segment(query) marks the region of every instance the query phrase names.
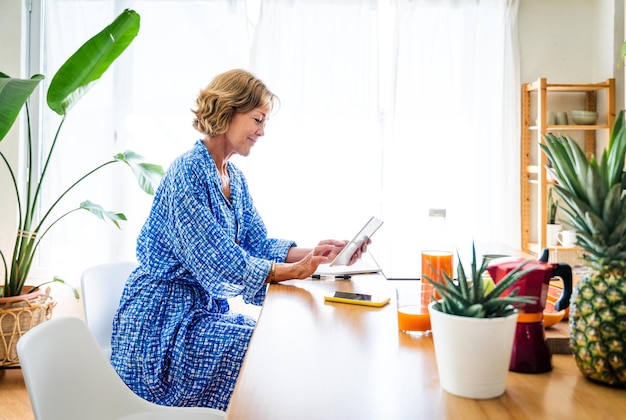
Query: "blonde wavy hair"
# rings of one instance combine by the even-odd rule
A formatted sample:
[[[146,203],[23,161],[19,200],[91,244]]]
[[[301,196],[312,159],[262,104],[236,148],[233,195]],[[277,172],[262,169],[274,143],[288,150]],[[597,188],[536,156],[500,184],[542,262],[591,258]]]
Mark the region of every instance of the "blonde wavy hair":
[[[201,90],[196,101],[197,109],[191,111],[196,115],[192,126],[198,131],[212,137],[224,133],[228,130],[231,119],[236,112],[244,113],[264,105],[269,105],[271,112],[278,102],[278,97],[267,88],[263,82],[247,71],[239,69],[234,69],[218,75],[213,79],[207,87]]]

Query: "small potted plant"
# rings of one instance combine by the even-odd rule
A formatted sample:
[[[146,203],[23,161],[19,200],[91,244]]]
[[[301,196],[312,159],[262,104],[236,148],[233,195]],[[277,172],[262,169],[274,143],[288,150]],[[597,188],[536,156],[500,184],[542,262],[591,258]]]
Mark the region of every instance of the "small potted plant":
[[[553,199],[553,189],[549,188],[548,192],[547,205],[547,215],[546,238],[546,246],[555,246],[558,244],[557,237],[558,232],[562,230],[562,225],[556,222],[556,216],[558,208],[558,201]]]
[[[548,193],[547,205],[548,211],[548,224],[556,224],[556,215],[557,211],[558,201],[557,201],[553,199],[553,192],[552,188],[549,188]]]
[[[49,318],[54,304],[50,296],[41,290],[41,285],[55,281],[65,283],[59,276],[35,285],[26,284],[37,250],[48,231],[62,219],[79,210],[85,210],[101,219],[110,221],[116,226],[126,218],[124,214],[106,210],[87,199],[75,207],[54,212],[67,194],[86,179],[110,164],[124,164],[132,170],[141,188],[149,194],[153,193],[163,173],[161,166],[143,162],[142,157],[131,151],[119,153],[91,170],[86,170],[85,174],[72,184],[58,197],[48,202],[42,198],[49,163],[53,158],[60,131],[71,109],[130,44],[138,33],[140,17],[135,11],[126,9],[109,25],[84,44],[61,66],[52,79],[47,92],[47,104],[49,109],[63,117],[47,151],[43,150],[43,166],[39,173],[33,170],[36,146],[45,142],[36,142],[33,137],[36,132],[30,125],[29,99],[44,78],[41,74],[34,75],[29,79],[12,78],[0,71],[0,142],[4,139],[21,112],[25,108],[27,124],[25,152],[27,163],[24,175],[12,168],[8,159],[0,150],[0,160],[4,162],[5,171],[0,172],[1,176],[8,176],[13,186],[16,199],[18,220],[2,221],[15,227],[15,242],[11,253],[0,250],[0,270],[4,275],[4,281],[0,285],[0,367],[18,363],[15,345],[20,336],[31,328]],[[72,156],[65,157],[71,165],[80,164],[79,160]],[[9,197],[7,192],[3,192],[3,196]]]
[[[535,268],[524,269],[525,261],[511,271],[499,282],[495,285],[486,271],[488,263],[484,258],[480,267],[476,260],[476,247],[472,246],[472,261],[469,279],[460,261],[457,267],[457,281],[453,280],[446,274],[438,281],[425,276],[425,280],[432,284],[441,297],[430,303],[429,310],[440,382],[443,389],[452,394],[466,398],[481,399],[494,398],[504,394],[517,321],[517,305],[536,302],[534,297],[517,296],[518,289],[514,288],[507,292],[521,277]]]

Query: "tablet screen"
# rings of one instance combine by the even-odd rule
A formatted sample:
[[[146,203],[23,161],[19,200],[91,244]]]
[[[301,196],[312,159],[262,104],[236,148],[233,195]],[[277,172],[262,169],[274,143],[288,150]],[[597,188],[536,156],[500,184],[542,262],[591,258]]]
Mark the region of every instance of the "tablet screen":
[[[371,217],[370,219],[348,244],[341,251],[330,264],[330,266],[347,265],[355,251],[362,246],[363,243],[374,234],[379,227],[384,223],[375,217]]]

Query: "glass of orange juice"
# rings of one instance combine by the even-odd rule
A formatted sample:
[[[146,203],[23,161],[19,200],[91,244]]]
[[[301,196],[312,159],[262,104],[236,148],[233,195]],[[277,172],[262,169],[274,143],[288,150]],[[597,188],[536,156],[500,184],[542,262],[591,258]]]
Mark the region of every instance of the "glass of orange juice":
[[[431,328],[428,306],[431,300],[431,296],[433,292],[433,286],[429,284],[421,282],[415,282],[418,284],[403,285],[396,288],[398,325],[398,329],[403,332],[415,335],[426,335],[430,334]]]

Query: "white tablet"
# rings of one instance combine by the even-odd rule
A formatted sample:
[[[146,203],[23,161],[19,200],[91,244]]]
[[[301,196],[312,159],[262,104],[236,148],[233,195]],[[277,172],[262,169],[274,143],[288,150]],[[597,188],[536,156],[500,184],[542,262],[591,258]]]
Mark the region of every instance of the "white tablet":
[[[342,250],[330,264],[330,266],[347,265],[355,251],[362,246],[365,241],[372,236],[383,223],[383,222],[375,217],[371,217],[370,219],[356,235]]]

